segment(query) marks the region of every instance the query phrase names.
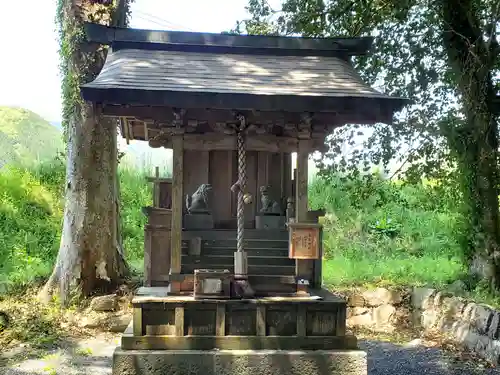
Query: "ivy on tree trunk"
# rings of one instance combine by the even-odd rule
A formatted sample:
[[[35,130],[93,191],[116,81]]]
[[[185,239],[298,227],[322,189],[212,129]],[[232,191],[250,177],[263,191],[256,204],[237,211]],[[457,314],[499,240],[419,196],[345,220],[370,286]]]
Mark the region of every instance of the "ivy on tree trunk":
[[[107,290],[117,286],[128,275],[128,267],[123,255],[119,218],[119,192],[117,168],[118,164],[117,141],[117,122],[102,117],[98,106],[83,101],[80,95],[80,86],[92,80],[100,71],[105,61],[106,49],[101,46],[91,46],[84,44],[83,23],[87,21],[108,25],[126,26],[129,0],[106,1],[86,0],[59,0],[57,17],[60,34],[60,44],[61,70],[63,74],[63,122],[67,147],[67,162],[65,208],[61,244],[53,273],[40,294],[41,299],[47,301],[55,290],[59,290],[62,305],[66,305],[74,298],[87,297],[97,290]]]
[[[462,177],[461,182],[465,199],[465,208],[468,225],[468,233],[467,256],[470,261],[472,274],[477,274],[480,278],[489,282],[492,289],[500,290],[500,227],[498,201],[499,192],[498,147],[498,124],[493,105],[496,97],[492,76],[498,52],[498,43],[495,36],[489,35],[482,30],[476,1],[470,0],[463,0],[459,2],[448,0],[441,0],[442,22],[442,37],[447,56],[452,78],[460,95],[465,116],[464,120],[457,122],[453,128],[447,127],[443,129],[449,141],[450,148],[456,157]]]

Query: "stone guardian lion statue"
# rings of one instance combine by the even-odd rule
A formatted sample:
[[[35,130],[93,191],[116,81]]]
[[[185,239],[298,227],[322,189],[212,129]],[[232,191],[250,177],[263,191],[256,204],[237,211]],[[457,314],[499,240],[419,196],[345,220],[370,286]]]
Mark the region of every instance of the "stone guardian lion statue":
[[[261,202],[262,208],[261,206],[260,212],[263,214],[275,214],[273,215],[281,214],[281,207],[279,203],[271,197],[271,186],[267,185],[269,186],[261,186],[259,190],[260,190],[261,198]]]
[[[186,208],[189,214],[210,214],[209,199],[209,194],[212,190],[212,186],[209,184],[201,184],[195,192],[190,196],[187,193],[186,198]]]

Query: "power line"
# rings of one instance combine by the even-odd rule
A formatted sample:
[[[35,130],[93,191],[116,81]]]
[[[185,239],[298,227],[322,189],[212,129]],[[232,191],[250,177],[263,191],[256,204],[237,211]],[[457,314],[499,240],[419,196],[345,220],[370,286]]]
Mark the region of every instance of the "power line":
[[[141,19],[151,22],[164,27],[167,27],[175,29],[185,29],[191,31],[195,31],[190,28],[167,20],[151,14],[143,11],[138,10],[133,12],[133,16],[137,14],[138,14]]]

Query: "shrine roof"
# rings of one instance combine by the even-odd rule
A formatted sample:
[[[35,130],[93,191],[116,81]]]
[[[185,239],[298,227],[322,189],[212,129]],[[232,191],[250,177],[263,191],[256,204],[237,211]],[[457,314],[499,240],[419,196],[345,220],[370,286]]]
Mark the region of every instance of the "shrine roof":
[[[407,103],[406,99],[391,97],[372,88],[364,82],[348,60],[350,56],[367,54],[373,38],[325,38],[321,39],[288,37],[251,36],[124,29],[87,24],[87,35],[89,42],[108,44],[112,47],[103,68],[95,80],[81,87],[83,98],[88,101],[118,105],[137,105],[244,110],[310,112],[360,111],[369,106],[379,107],[376,113],[386,114],[379,119],[370,112],[370,123],[377,121],[384,122]]]

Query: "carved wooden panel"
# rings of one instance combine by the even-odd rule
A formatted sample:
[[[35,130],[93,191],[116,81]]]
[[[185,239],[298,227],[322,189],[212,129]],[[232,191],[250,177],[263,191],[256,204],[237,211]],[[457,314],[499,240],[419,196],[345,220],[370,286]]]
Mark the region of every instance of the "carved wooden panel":
[[[146,327],[146,335],[175,335],[175,318],[174,309],[168,309],[166,310],[151,310],[143,311],[144,324]]]
[[[297,328],[296,323],[297,318],[296,313],[293,309],[273,309],[269,308],[266,313],[267,329],[267,335],[274,336],[291,336],[296,335]]]
[[[163,275],[168,274],[170,270],[171,258],[171,231],[147,226],[145,230],[145,254],[144,258],[145,278],[145,285],[150,286],[161,286],[165,284],[161,279]]]
[[[320,234],[321,226],[316,224],[304,223],[291,223],[289,226],[290,239],[289,244],[289,258],[296,259],[319,259],[321,255],[320,252]]]
[[[185,335],[215,335],[216,311],[216,307],[214,304],[212,309],[202,309],[190,308],[185,310]]]
[[[334,335],[336,329],[337,311],[336,309],[331,311],[308,311],[307,315],[306,334],[309,336],[313,336]]]
[[[238,309],[238,308],[231,307],[227,309],[226,316],[226,331],[225,329],[227,335],[240,335],[244,336],[249,335],[256,335],[256,307],[251,307]]]

